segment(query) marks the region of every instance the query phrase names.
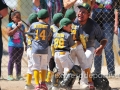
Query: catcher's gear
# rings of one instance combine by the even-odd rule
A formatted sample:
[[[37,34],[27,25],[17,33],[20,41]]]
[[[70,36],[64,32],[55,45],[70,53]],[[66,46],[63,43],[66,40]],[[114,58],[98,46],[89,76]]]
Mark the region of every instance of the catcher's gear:
[[[69,86],[73,87],[72,86],[74,83],[76,76],[77,75],[80,73],[81,73],[81,68],[79,66],[75,65],[74,65],[72,69],[68,72],[66,76],[60,83],[61,87],[65,87],[64,88]],[[70,86],[70,84],[71,84],[71,85]]]
[[[60,86],[59,85],[60,81],[64,80],[63,79],[63,74],[59,75],[58,73],[58,69],[56,68],[53,69],[54,74],[52,80],[52,85],[55,87],[59,88]]]
[[[56,74],[54,74],[52,80],[52,84],[54,87],[58,87],[59,85],[59,76],[56,72]]]
[[[109,81],[108,80],[104,75],[100,74],[92,74],[92,78],[94,85],[96,88],[96,90],[111,90],[111,87],[109,85]]]
[[[51,57],[49,63],[49,68],[52,72],[55,67],[54,57]]]

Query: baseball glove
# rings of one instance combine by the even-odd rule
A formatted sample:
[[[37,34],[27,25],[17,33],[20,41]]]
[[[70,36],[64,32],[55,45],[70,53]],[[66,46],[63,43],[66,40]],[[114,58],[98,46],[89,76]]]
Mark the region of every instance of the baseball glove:
[[[55,66],[54,57],[51,57],[49,63],[49,68],[52,72]]]

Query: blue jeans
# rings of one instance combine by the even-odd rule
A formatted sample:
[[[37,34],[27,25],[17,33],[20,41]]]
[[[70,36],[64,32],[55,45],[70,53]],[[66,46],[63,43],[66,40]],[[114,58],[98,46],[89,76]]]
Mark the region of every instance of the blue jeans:
[[[109,14],[111,14],[107,11],[108,12],[101,11],[102,13],[102,15],[99,11],[97,12],[93,10],[93,15],[92,16],[93,20],[94,20],[100,25],[102,30],[103,30],[104,33],[106,38],[107,38],[108,41],[104,49],[105,51],[105,55],[107,63],[107,67],[109,75],[110,74],[115,74],[114,58],[113,47],[112,49],[113,44],[113,40],[114,32],[113,33],[114,22],[112,18],[114,17],[110,18],[106,16]],[[97,73],[101,73],[102,59],[102,55],[98,56],[95,56],[94,65],[95,69],[94,72]],[[96,48],[99,47],[100,44],[96,41],[96,47],[95,45]]]

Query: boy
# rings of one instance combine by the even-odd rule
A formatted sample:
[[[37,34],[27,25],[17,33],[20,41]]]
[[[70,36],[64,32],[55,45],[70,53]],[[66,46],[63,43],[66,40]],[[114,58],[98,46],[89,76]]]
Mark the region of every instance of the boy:
[[[30,28],[28,32],[37,34],[34,37],[33,35],[32,48],[32,61],[33,59],[32,64],[33,64],[32,68],[34,75],[35,81],[36,87],[35,85],[35,90],[39,90],[41,88],[45,88],[43,89],[48,90],[47,85],[46,87],[45,80],[46,74],[48,62],[47,60],[48,48],[48,38],[50,35],[50,26],[48,25],[49,19],[49,15],[47,10],[45,9],[41,9],[38,13],[38,21],[40,22],[36,22],[31,25]],[[41,79],[41,83],[39,85],[39,72],[41,69],[41,73],[40,75]]]
[[[63,18],[63,14],[61,13],[56,13],[53,17],[53,22],[54,24],[50,26],[50,28],[53,34],[57,32],[59,28],[59,23],[62,18]],[[50,55],[48,54],[48,60],[51,60],[49,61],[49,65],[48,68],[49,66],[46,80],[47,83],[49,83],[51,82],[51,78],[53,73],[52,74],[53,69],[55,66],[55,64],[54,59],[49,59],[51,58],[51,50],[49,50],[50,48],[48,49],[49,51],[47,52],[50,53]],[[50,46],[51,44],[51,42],[52,38],[50,41]],[[52,58],[53,58],[53,57],[52,56]]]
[[[32,77],[32,72],[31,68],[33,64],[32,63],[32,59],[31,54],[32,56],[31,51],[32,47],[31,49],[32,41],[32,36],[27,35],[27,52],[28,64],[28,68],[26,80],[25,90],[30,89],[34,88],[33,87],[31,83]],[[35,13],[33,13],[29,15],[28,20],[28,21],[30,25],[35,22],[38,22],[37,17],[39,16]]]
[[[56,32],[53,36],[53,40],[51,46],[52,56],[54,56],[57,70],[58,71],[54,73],[53,78],[53,85],[52,90],[58,90],[59,84],[58,86],[59,82],[59,79],[62,73],[66,73],[65,72],[67,68],[67,71],[70,71],[66,74],[76,74],[80,73],[81,69],[75,66],[74,65],[74,64],[70,58],[69,51],[70,53],[70,47],[74,45],[75,44],[70,33],[71,31],[71,27],[72,23],[71,20],[70,20],[67,18],[63,18],[60,22],[60,26],[57,34]],[[73,71],[76,73],[71,72]],[[68,86],[68,82],[67,85],[65,86]],[[55,51],[55,56],[54,54]]]

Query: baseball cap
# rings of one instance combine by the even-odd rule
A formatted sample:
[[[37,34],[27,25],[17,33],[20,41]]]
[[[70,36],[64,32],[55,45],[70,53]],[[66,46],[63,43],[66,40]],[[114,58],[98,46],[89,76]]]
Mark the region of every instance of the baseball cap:
[[[76,12],[72,9],[68,9],[66,12],[64,17],[66,18],[70,18],[68,19],[72,20],[76,18]]]
[[[89,13],[91,10],[91,8],[89,4],[88,3],[84,3],[79,5],[78,4],[78,8],[85,8]]]
[[[55,15],[54,13],[53,19],[53,23],[57,24],[57,22],[58,24],[63,17],[63,14],[61,13],[56,13]]]
[[[33,22],[37,22],[38,20],[37,19],[38,15],[35,13],[31,13],[28,18],[28,21],[31,25]]]
[[[72,21],[71,20],[67,18],[62,18],[64,19],[61,19],[59,24],[60,26],[58,31],[60,31],[63,27],[67,25],[72,24]]]
[[[41,9],[38,13],[38,18],[43,19],[49,17],[49,14],[47,10],[45,9]]]

